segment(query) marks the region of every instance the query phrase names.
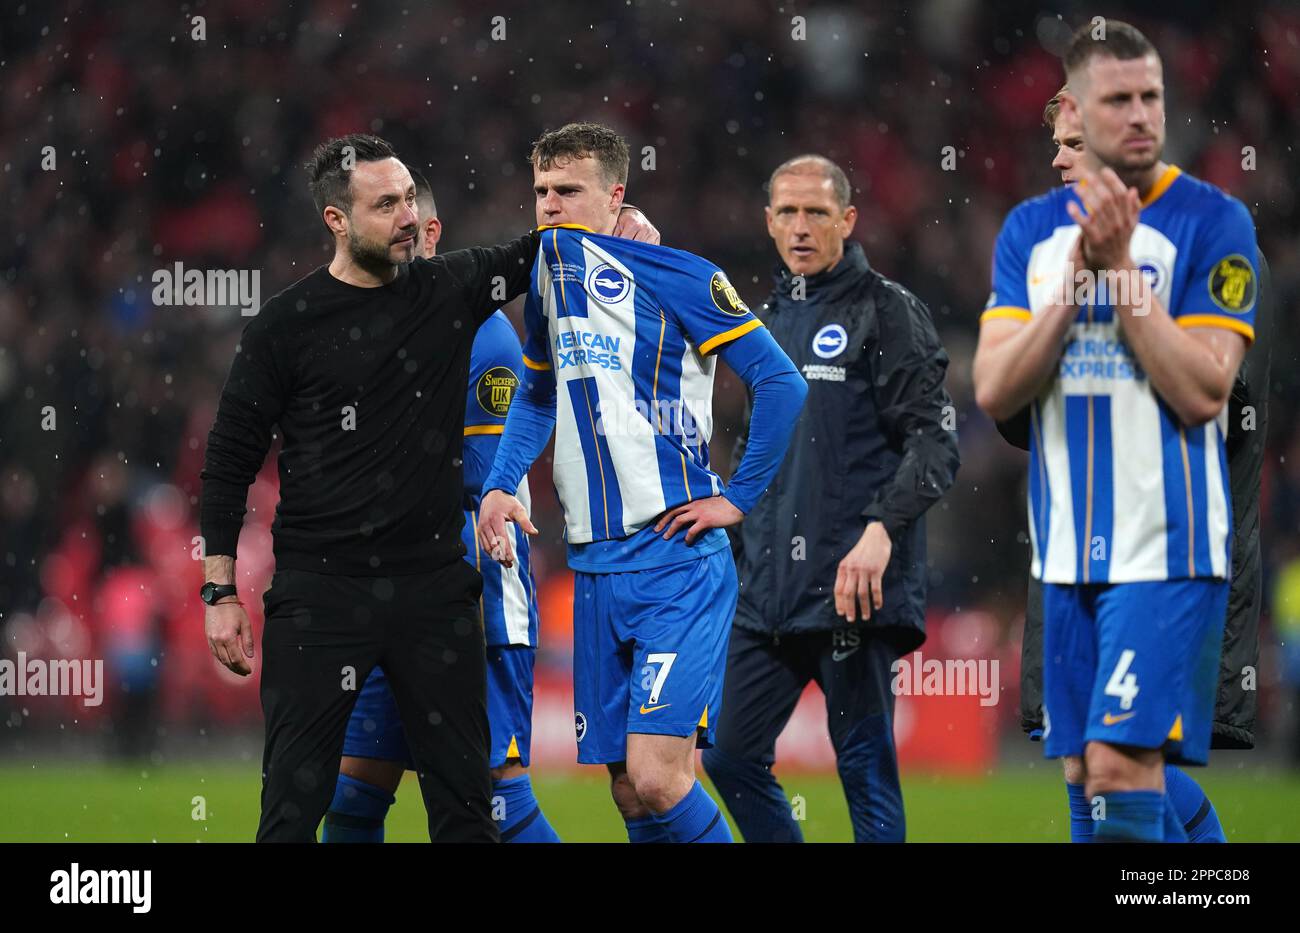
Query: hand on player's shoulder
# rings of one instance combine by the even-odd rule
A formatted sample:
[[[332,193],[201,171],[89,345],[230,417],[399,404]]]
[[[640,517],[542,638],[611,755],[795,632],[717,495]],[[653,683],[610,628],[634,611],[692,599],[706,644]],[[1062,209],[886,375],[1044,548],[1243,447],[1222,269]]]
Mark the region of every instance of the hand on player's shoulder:
[[[629,205],[620,210],[613,233],[617,237],[644,242],[657,246],[660,242],[660,234],[658,230],[640,210]]]

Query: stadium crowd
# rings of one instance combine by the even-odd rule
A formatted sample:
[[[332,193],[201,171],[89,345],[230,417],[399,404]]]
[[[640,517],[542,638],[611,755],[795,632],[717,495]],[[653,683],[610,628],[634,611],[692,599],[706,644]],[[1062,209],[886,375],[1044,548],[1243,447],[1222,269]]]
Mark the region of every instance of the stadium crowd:
[[[256,724],[256,695],[213,664],[200,631],[197,496],[203,446],[243,319],[237,307],[157,306],[151,276],[161,268],[257,270],[263,300],[329,259],[300,165],[320,140],[354,130],[381,134],[433,181],[448,248],[500,241],[532,226],[528,143],[546,129],[584,118],[616,125],[633,144],[628,200],[647,211],[667,242],[717,261],[753,307],[762,303],[776,258],[762,222],[763,184],[774,165],[803,150],[824,153],[848,170],[861,216],[857,232],[871,263],[928,302],[952,360],[948,387],[958,406],[963,465],[955,490],[930,515],[931,615],[979,611],[996,620],[994,638],[1015,642],[1029,556],[1020,453],[1007,446],[973,403],[969,367],[998,224],[1012,203],[1057,184],[1041,109],[1062,82],[1056,51],[1089,10],[1075,4],[982,4],[969,0],[859,5],[672,4],[641,0],[593,12],[576,0],[507,15],[503,33],[482,4],[453,0],[432,10],[284,0],[233,0],[185,5],[146,0],[131,4],[131,30],[113,7],[76,2],[21,6],[0,35],[0,163],[11,231],[0,246],[0,655],[104,656],[135,710],[118,709],[115,743],[126,754],[149,748],[158,724]],[[1300,333],[1293,311],[1300,295],[1300,151],[1300,12],[1287,3],[1221,4],[1202,0],[1155,19],[1121,10],[1163,51],[1169,105],[1168,160],[1229,191],[1252,209],[1277,296],[1264,494],[1265,638],[1261,732],[1300,719]],[[534,479],[544,659],[566,664],[565,578],[560,514],[546,476]],[[238,568],[259,591],[269,577],[276,479],[272,455],[251,495]],[[719,378],[714,457],[725,476],[745,400],[735,376]],[[0,696],[0,718],[18,728],[20,703]],[[37,711],[33,723],[54,728],[60,714]]]

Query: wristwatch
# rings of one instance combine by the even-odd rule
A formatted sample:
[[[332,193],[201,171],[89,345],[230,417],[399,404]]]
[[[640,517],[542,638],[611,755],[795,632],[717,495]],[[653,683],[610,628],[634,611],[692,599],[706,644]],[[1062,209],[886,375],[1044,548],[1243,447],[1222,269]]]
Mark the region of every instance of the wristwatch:
[[[237,586],[233,584],[219,584],[212,582],[207,582],[200,588],[200,597],[207,605],[215,605],[219,599],[237,594]]]

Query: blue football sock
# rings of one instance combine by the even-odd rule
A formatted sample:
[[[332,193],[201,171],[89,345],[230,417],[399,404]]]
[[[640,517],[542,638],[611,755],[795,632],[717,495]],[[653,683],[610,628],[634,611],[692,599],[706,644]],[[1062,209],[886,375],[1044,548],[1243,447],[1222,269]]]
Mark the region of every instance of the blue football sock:
[[[1093,842],[1162,842],[1164,834],[1164,794],[1154,790],[1136,790],[1132,791],[1112,791],[1101,795],[1104,799],[1104,817],[1097,822]]]
[[[1187,841],[1195,843],[1226,843],[1226,837],[1214,807],[1198,783],[1188,774],[1175,766],[1167,765],[1165,769],[1166,795],[1171,801],[1187,837]]]
[[[633,820],[625,820],[629,843],[640,844],[668,843],[672,841],[666,828],[658,823],[652,815]]]
[[[729,843],[734,841],[730,829],[719,808],[697,780],[686,796],[667,812],[654,815],[655,821],[667,831],[672,843]]]
[[[336,792],[325,818],[320,841],[327,843],[382,843],[384,839],[384,823],[388,810],[395,798],[380,788],[340,773],[336,786]]]
[[[560,843],[558,835],[544,815],[534,795],[529,774],[493,782],[493,816],[498,812],[497,805],[499,800],[504,818],[500,822],[500,834],[502,843]]]
[[[1095,822],[1092,817],[1092,806],[1085,792],[1085,784],[1066,783],[1070,814],[1070,827],[1071,843],[1084,843],[1091,842],[1096,830]]]
[[[803,842],[802,833],[792,814],[791,806],[776,778],[766,766],[757,761],[749,761],[734,757],[715,747],[705,750],[702,757],[704,767],[746,842]]]

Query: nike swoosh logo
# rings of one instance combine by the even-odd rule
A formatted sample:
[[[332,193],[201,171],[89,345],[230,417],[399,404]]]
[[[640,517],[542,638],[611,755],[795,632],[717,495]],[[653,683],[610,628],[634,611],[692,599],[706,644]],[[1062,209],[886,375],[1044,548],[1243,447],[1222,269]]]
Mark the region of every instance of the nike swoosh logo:
[[[640,711],[642,715],[673,705],[671,704],[665,704],[653,706],[647,708],[643,703],[640,707]]]
[[[832,659],[835,663],[841,661],[853,654],[859,649],[857,646],[853,648],[842,652],[838,649],[834,650],[832,654]]]
[[[1126,720],[1136,715],[1136,710],[1116,716],[1111,714],[1108,710],[1103,717],[1103,725],[1108,726],[1114,725]]]

